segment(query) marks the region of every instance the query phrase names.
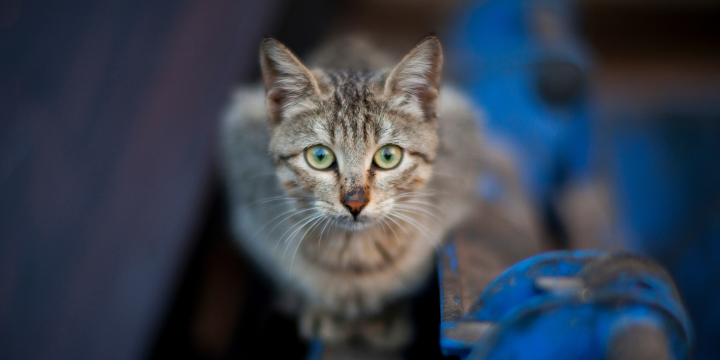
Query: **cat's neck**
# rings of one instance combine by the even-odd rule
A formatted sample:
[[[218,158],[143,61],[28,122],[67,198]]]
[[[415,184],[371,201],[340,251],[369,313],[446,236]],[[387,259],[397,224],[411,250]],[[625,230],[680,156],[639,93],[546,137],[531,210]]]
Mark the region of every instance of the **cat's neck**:
[[[394,219],[389,217],[360,230],[350,230],[337,227],[329,230],[327,228],[314,230],[311,238],[304,239],[302,250],[303,257],[319,266],[338,271],[367,272],[379,271],[394,266],[398,259],[404,256],[410,244],[420,241],[434,243],[435,237],[430,234],[435,232],[432,226],[425,226],[421,224],[425,219],[409,217],[405,220],[400,218]]]

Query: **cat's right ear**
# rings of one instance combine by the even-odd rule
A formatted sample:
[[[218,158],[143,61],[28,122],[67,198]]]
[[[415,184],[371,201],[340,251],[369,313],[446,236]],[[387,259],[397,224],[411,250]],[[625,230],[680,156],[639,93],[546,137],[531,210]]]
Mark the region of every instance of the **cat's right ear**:
[[[273,126],[279,124],[283,118],[283,112],[289,105],[297,102],[301,99],[319,94],[318,82],[311,73],[297,58],[289,49],[275,39],[267,38],[262,43],[260,49],[260,62],[263,78],[267,93],[266,102],[267,111]]]
[[[438,39],[434,36],[429,36],[414,47],[391,72],[386,80],[384,92],[386,96],[404,98],[408,97],[416,101],[422,111],[422,116],[429,121],[437,118],[437,102],[439,95],[441,72],[443,61],[442,48]]]

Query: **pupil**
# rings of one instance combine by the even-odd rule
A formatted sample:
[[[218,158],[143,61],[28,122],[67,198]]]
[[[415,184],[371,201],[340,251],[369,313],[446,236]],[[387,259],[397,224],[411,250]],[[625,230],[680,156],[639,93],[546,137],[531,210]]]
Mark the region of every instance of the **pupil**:
[[[316,152],[316,157],[318,160],[318,161],[322,162],[326,155],[324,150],[320,149],[319,148]]]
[[[385,149],[382,154],[385,159],[385,161],[390,161],[393,155],[390,149]]]

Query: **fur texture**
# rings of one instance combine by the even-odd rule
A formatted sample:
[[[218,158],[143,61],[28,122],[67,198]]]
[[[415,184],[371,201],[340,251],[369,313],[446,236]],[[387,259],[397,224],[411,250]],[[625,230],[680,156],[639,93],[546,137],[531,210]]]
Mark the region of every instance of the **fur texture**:
[[[332,42],[314,57],[324,68],[309,70],[289,50],[275,40],[267,39],[261,44],[260,59],[265,87],[244,87],[236,91],[222,120],[221,151],[227,189],[231,200],[232,227],[238,243],[275,280],[280,289],[301,295],[302,302],[300,329],[304,337],[319,337],[326,341],[343,341],[355,335],[381,347],[399,347],[409,340],[411,328],[399,303],[421,287],[432,270],[435,251],[448,228],[460,220],[474,199],[474,189],[480,161],[479,134],[475,126],[478,115],[458,91],[445,87],[440,93],[441,47],[437,39],[429,36],[394,67],[359,39]],[[325,145],[335,154],[335,164],[326,170],[315,170],[306,161],[306,150],[313,145]],[[402,148],[402,159],[397,167],[387,170],[378,167],[372,157],[380,147],[391,144]],[[360,193],[365,205],[355,217],[343,201]],[[344,68],[336,71],[335,64]]]

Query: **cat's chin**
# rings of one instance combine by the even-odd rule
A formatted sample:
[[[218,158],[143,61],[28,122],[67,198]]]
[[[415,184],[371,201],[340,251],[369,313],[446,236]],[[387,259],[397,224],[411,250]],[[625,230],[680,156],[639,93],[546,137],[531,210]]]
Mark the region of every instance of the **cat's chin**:
[[[352,231],[354,232],[363,230],[371,227],[375,224],[372,220],[360,218],[361,219],[342,218],[337,222],[337,226],[347,231]]]

